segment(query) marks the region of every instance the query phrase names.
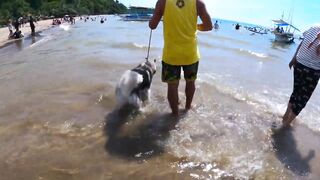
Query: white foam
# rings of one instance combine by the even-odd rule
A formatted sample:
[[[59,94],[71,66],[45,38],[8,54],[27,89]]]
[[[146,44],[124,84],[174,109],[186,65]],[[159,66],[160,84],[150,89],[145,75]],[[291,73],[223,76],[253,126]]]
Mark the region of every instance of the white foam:
[[[271,87],[267,89],[261,90],[262,91],[256,90],[255,92],[251,92],[242,87],[241,88],[237,87],[232,87],[228,84],[226,84],[224,80],[225,80],[223,76],[206,73],[204,74],[199,74],[199,82],[203,83],[207,83],[215,87],[221,93],[229,95],[237,100],[243,101],[254,106],[264,112],[273,114],[277,116],[281,116],[286,110],[288,101],[290,97],[291,90],[287,89],[276,89]],[[306,125],[309,128],[315,131],[320,132],[320,123],[319,118],[320,107],[316,105],[316,100],[312,99],[308,103],[306,107],[297,118],[299,123]]]
[[[147,46],[142,44],[134,43],[133,44],[134,46],[138,48],[146,48]]]
[[[65,31],[69,31],[71,26],[67,24],[62,24],[58,26],[60,27],[59,28],[63,29]]]
[[[261,58],[267,58],[268,56],[262,53],[254,52],[250,50],[240,49],[241,52],[245,52],[250,54],[251,55]]]

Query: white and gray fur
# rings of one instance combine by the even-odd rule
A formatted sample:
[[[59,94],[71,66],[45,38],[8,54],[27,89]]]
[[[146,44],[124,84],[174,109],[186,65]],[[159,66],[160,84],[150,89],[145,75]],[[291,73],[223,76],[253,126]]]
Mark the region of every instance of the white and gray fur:
[[[145,61],[135,68],[131,70],[127,70],[121,77],[116,87],[116,96],[119,109],[120,108],[126,105],[131,105],[138,109],[144,106],[146,103],[150,98],[150,89],[153,77],[156,72],[156,60],[152,61]]]

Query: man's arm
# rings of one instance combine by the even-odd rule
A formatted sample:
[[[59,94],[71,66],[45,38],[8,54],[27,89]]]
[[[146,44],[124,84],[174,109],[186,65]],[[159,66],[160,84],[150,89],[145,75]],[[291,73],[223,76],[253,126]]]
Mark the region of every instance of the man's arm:
[[[214,28],[213,27],[210,15],[209,14],[203,1],[201,0],[197,0],[197,11],[198,15],[200,18],[202,22],[202,24],[198,24],[198,30],[201,31],[210,31]]]
[[[164,13],[165,6],[166,0],[158,0],[157,4],[156,5],[152,19],[149,22],[149,26],[152,30],[157,28],[158,25],[161,20],[162,17]]]
[[[300,49],[303,42],[303,40],[298,47],[290,63],[289,62],[289,67],[290,69],[296,65],[297,63],[297,57],[296,57]]]
[[[316,48],[316,53],[319,57],[320,55],[320,43],[319,43]],[[318,38],[320,41],[320,31],[317,36],[317,40]]]

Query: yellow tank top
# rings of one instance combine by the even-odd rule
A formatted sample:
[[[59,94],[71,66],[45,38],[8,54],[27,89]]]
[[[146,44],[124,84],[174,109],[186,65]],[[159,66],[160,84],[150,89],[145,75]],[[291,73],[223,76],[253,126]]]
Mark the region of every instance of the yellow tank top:
[[[197,17],[196,0],[166,0],[163,23],[164,25],[164,38],[163,61],[166,63],[172,65],[188,65],[196,63],[199,60],[200,56],[197,43]]]

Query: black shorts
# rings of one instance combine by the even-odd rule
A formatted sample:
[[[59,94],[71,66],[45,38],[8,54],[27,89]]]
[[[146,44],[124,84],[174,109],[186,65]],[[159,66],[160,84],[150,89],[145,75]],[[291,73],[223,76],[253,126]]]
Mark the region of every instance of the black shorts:
[[[292,104],[292,110],[295,115],[299,115],[302,110],[306,105],[313,93],[318,83],[320,76],[320,72],[319,70],[315,70],[305,66],[300,63],[297,63],[294,68],[294,86],[292,95],[291,95],[289,103]]]
[[[180,66],[172,65],[166,63],[162,61],[162,81],[165,82],[172,82],[179,81],[181,78],[181,68],[182,68],[184,73],[184,77],[186,81],[195,81],[197,78],[198,68],[199,62],[189,65],[184,65]]]

